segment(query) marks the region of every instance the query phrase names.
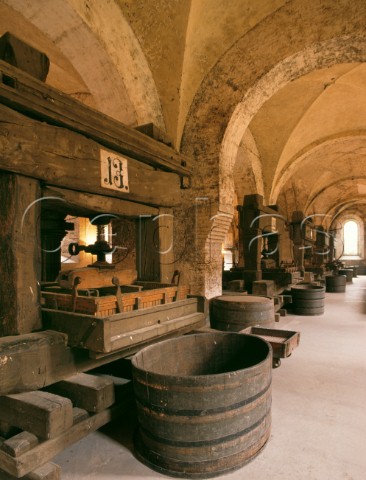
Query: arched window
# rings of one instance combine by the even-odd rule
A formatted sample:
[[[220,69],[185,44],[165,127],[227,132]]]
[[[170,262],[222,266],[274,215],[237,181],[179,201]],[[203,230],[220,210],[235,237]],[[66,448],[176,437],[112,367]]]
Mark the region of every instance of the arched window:
[[[359,255],[360,251],[359,246],[359,227],[355,220],[350,220],[345,223],[343,227],[344,249],[343,255],[348,256],[352,256]]]

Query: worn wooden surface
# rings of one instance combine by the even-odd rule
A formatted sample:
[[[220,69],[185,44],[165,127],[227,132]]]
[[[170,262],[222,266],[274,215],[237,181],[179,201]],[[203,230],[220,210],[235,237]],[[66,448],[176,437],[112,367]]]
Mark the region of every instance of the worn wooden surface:
[[[140,125],[133,127],[138,131],[143,133],[156,140],[165,144],[166,145],[171,146],[172,144],[172,140],[159,128],[153,123],[149,123]]]
[[[84,409],[78,407],[74,407],[73,410],[73,425],[75,425],[80,422],[88,418],[89,418],[89,413]]]
[[[159,242],[158,249],[160,268],[160,282],[167,283],[171,283],[175,269],[174,244],[174,226],[173,224],[174,220],[173,209],[165,208],[160,208],[158,219],[157,219],[159,231],[158,240]]]
[[[8,106],[35,118],[39,118],[52,124],[65,127],[69,129],[82,134],[113,150],[159,168],[178,173],[180,175],[190,175],[190,159],[171,148],[95,110],[59,91],[37,80],[4,62],[0,60],[0,73],[13,80],[13,87],[0,82],[0,101]]]
[[[40,52],[13,35],[7,31],[0,39],[0,58],[10,64],[18,68],[39,80],[44,81],[46,80],[49,69],[49,59],[44,53]]]
[[[58,436],[40,443],[32,449],[25,453],[17,457],[13,457],[0,449],[0,464],[2,469],[13,476],[21,477],[38,468],[42,465],[46,463],[59,453],[84,437],[91,432],[96,430],[107,423],[123,415],[128,415],[130,410],[133,406],[134,402],[132,395],[126,396],[124,400],[112,407],[95,414],[86,419],[75,424],[70,428]]]
[[[241,466],[255,456],[266,442],[270,436],[271,380],[271,366],[272,356],[270,346],[258,338],[218,332],[214,334],[191,335],[163,342],[138,353],[132,360],[133,381],[139,427],[134,439],[135,453],[140,460],[167,475],[188,478],[204,478],[225,474],[235,467]]]
[[[111,406],[115,402],[114,386],[113,381],[105,377],[90,375],[84,373],[80,373],[61,382],[59,382],[47,388],[47,390],[70,399],[75,407],[81,408],[89,412],[99,412]]]
[[[23,431],[18,434],[4,441],[0,447],[3,451],[9,454],[14,457],[16,457],[28,451],[39,443],[38,437],[31,433],[26,431]]]
[[[153,336],[158,337],[182,326],[194,324],[201,320],[202,314],[197,311],[197,299],[193,298],[145,309],[122,313],[108,317],[102,318],[68,312],[64,312],[47,309],[43,309],[43,317],[49,328],[68,334],[68,345],[86,348],[93,351],[106,353],[140,343]]]
[[[53,187],[42,187],[42,198],[46,198],[41,202],[54,211],[58,210],[63,213],[66,211],[72,215],[84,217],[93,217],[99,213],[107,213],[122,217],[138,217],[141,215],[157,215],[159,211],[158,208],[150,206],[116,198],[93,194],[74,191],[63,188]],[[54,197],[48,200],[47,197]]]
[[[45,438],[54,438],[72,426],[73,421],[72,416],[72,404],[70,400],[47,392],[39,391],[34,391],[10,395],[0,396],[0,419],[16,427],[20,428],[40,437]]]
[[[63,362],[67,366],[72,360],[66,346],[67,344],[67,336],[61,333],[48,331],[33,333],[20,336],[8,336],[0,339],[0,396],[10,392],[20,392],[24,390],[35,390],[54,381],[54,378],[63,373]]]
[[[167,304],[186,299],[189,289],[188,285],[177,286],[166,284],[167,286],[163,288],[158,288],[140,291],[139,286],[132,285],[122,286],[121,290],[123,294],[115,288],[108,288],[108,293],[104,291],[103,295],[99,296],[89,296],[85,294],[74,297],[69,290],[62,289],[58,287],[49,287],[44,291],[42,291],[43,308],[92,315],[96,317],[109,317],[116,314],[135,311]],[[99,291],[106,290],[101,288]]]
[[[273,356],[277,358],[285,358],[291,355],[292,351],[299,345],[300,341],[300,332],[291,331],[279,329],[264,328],[255,326],[252,326],[243,330],[238,333],[252,334],[259,337],[267,341],[271,344],[273,351]]]
[[[0,104],[0,168],[42,180],[48,184],[80,191],[155,205],[168,206],[178,205],[180,201],[180,181],[178,175],[168,172],[158,171],[129,158],[128,163],[129,192],[108,189],[101,186],[100,145],[95,142],[69,130],[33,120],[18,113]]]
[[[136,263],[139,278],[143,278],[145,280],[159,282],[161,277],[160,272],[159,238],[160,233],[159,230],[159,223],[156,216],[143,216],[145,217],[140,217],[137,223],[136,248]]]
[[[40,194],[39,181],[10,173],[0,172],[0,279],[0,336],[24,334],[41,328],[39,283],[40,279],[40,248],[39,225],[38,219],[39,215],[39,203],[33,204]],[[0,159],[2,154],[0,147]]]
[[[80,284],[78,288],[82,289],[99,288],[109,286],[113,286],[112,280],[113,276],[119,278],[120,285],[128,285],[133,283],[137,278],[137,271],[133,269],[118,270],[110,269],[102,269],[86,267],[86,268],[73,269],[72,271],[65,272],[61,272],[58,282],[62,288],[71,289],[73,288],[75,278],[80,277]]]
[[[200,303],[195,302],[195,312],[187,325],[175,325],[175,328],[165,332],[159,331],[160,335],[145,339],[141,343],[129,345],[115,352],[107,354],[95,355],[91,359],[89,350],[64,346],[67,336],[57,332],[47,331],[27,335],[19,337],[7,337],[0,339],[0,362],[1,366],[0,385],[0,395],[4,395],[38,389],[65,379],[79,372],[85,372],[119,359],[132,355],[145,346],[155,343],[163,339],[183,335],[204,325],[206,321],[207,313],[203,313]],[[155,321],[159,320],[159,311],[169,311],[170,306],[176,306],[174,303],[167,306],[155,307],[156,311]],[[139,316],[141,312],[137,311],[124,314],[126,319],[131,318],[132,323],[135,315]]]
[[[23,480],[61,480],[61,467],[51,462],[45,464],[22,477]],[[16,477],[5,472],[0,470],[0,480],[13,480],[18,477]]]

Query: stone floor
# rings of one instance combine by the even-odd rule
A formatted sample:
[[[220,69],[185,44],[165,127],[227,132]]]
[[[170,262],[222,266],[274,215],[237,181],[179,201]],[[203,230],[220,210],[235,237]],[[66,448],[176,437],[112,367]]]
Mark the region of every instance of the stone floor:
[[[357,277],[344,294],[326,294],[326,310],[324,315],[316,317],[287,316],[282,318],[278,328],[301,331],[300,345],[288,359],[283,360],[280,368],[273,370],[272,434],[266,447],[257,458],[236,472],[220,477],[225,479],[280,480],[366,480],[366,316],[363,312],[363,298],[366,291],[366,277]],[[56,457],[54,461],[62,466],[63,480],[77,480],[83,477],[91,480],[120,479],[160,479],[167,478],[147,468],[134,457],[132,437],[135,426],[135,418],[131,415],[126,420],[111,424],[99,431],[90,435]]]

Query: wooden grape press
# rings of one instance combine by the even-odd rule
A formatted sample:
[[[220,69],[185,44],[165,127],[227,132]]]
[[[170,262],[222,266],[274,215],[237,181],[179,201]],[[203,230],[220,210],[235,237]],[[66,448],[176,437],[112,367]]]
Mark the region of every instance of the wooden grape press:
[[[7,33],[0,40],[0,109],[0,197],[1,201],[0,264],[0,479],[9,478],[55,479],[60,477],[60,469],[50,462],[55,455],[90,432],[132,409],[132,392],[129,380],[94,372],[96,368],[126,358],[150,343],[191,332],[205,325],[206,315],[203,299],[191,295],[181,272],[175,271],[172,237],[174,207],[180,205],[180,188],[189,188],[190,160],[163,143],[92,109],[44,83],[49,65],[47,57]],[[69,216],[90,220],[99,230],[94,242],[70,242],[70,257],[88,253],[91,265],[65,269],[61,267],[60,245],[67,232],[71,230]],[[113,251],[113,244],[104,234],[105,226],[120,222],[134,226],[132,254],[134,264],[123,261],[110,265],[105,257]],[[155,126],[147,125],[139,130],[154,132]]]

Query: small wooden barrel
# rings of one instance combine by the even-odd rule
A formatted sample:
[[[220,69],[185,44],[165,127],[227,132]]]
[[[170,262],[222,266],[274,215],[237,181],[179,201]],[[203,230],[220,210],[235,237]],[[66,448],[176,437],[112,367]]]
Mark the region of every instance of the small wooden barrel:
[[[231,295],[225,295],[214,298],[212,301],[210,316],[210,323],[212,328],[219,330],[236,332],[244,329],[250,326],[268,326],[272,325],[275,319],[274,304],[273,300],[266,297],[251,295],[239,295],[233,294]]]
[[[293,314],[309,316],[314,315],[320,315],[324,313],[325,287],[309,283],[305,284],[299,284],[291,287],[292,302],[293,308]]]
[[[145,348],[136,354],[132,360],[132,372],[138,419],[138,430],[135,436],[135,450],[139,459],[154,470],[174,477],[191,478],[211,478],[238,469],[259,454],[269,438],[271,419],[271,382],[272,350],[270,344],[256,336],[218,332],[189,335],[163,341]]]
[[[335,293],[341,293],[345,292],[346,288],[346,276],[342,275],[333,275],[331,276],[327,276],[325,277],[326,287],[326,292]]]
[[[349,283],[353,283],[353,269],[340,269],[339,272],[340,275],[342,275],[346,276],[346,282]]]

